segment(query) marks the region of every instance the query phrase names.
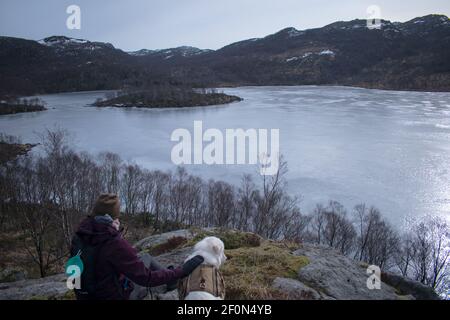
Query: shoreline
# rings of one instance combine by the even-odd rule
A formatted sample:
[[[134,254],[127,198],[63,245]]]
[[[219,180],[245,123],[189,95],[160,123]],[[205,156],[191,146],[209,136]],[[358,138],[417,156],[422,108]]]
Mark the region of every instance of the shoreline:
[[[349,85],[333,84],[323,84],[315,85],[311,84],[307,85],[299,85],[295,84],[289,85],[290,84],[282,85],[252,85],[231,85],[227,86],[227,85],[216,87],[218,89],[222,89],[245,88],[249,88],[272,87],[276,88],[277,87],[315,87],[319,88],[322,87],[327,88],[331,87],[342,88],[356,89],[369,90],[383,91],[390,92],[403,92],[424,93],[450,93],[450,89],[447,91],[440,91],[438,90],[434,91],[414,89],[394,89],[382,88],[358,86]]]
[[[154,111],[162,111],[166,110],[170,111],[171,110],[175,111],[178,110],[197,109],[201,109],[207,107],[211,108],[216,107],[218,108],[237,103],[238,103],[245,100],[243,99],[240,101],[235,101],[221,104],[203,105],[192,106],[184,107],[150,107],[128,106],[124,107],[116,106],[104,106],[100,107],[96,106],[93,104],[89,104],[83,107],[91,108],[108,109],[121,109],[125,110]]]
[[[437,90],[435,91],[412,89],[395,89],[381,88],[369,87],[346,85],[334,84],[306,85],[296,84],[288,85],[290,84],[276,85],[258,85],[245,84],[241,85],[224,85],[210,88],[221,89],[251,88],[274,87],[272,88],[295,87],[302,87],[327,88],[331,87],[342,88],[354,89],[369,90],[391,92],[418,93],[450,93],[450,89],[447,91],[441,91]],[[54,92],[44,93],[35,93],[35,94],[20,96],[24,98],[43,96],[51,95],[68,94],[79,94],[100,93],[117,92],[121,89],[102,89],[100,90],[69,91]]]

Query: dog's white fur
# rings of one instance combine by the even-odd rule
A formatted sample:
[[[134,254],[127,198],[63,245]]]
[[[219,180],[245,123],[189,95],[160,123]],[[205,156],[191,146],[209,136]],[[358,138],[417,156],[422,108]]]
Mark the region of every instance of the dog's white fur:
[[[227,259],[224,253],[224,243],[219,238],[215,237],[207,237],[197,243],[194,247],[193,253],[189,255],[186,261],[192,258],[197,255],[203,256],[204,260],[203,264],[213,266],[219,269],[220,267]],[[222,300],[222,299],[211,294],[206,292],[193,291],[186,296],[185,300]]]

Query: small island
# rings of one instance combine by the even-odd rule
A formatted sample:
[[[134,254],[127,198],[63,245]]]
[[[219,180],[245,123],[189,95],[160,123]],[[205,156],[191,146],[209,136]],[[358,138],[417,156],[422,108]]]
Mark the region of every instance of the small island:
[[[0,97],[0,115],[4,115],[20,113],[29,112],[43,111],[47,110],[43,101],[38,98],[34,98],[28,99],[25,98],[21,99],[14,97]]]
[[[175,108],[219,105],[242,101],[243,99],[237,96],[225,94],[214,89],[196,89],[180,86],[164,86],[160,85],[145,88],[135,89],[126,89],[106,96],[106,99],[98,99],[93,105],[97,107],[115,107],[128,108],[132,107],[143,108]]]

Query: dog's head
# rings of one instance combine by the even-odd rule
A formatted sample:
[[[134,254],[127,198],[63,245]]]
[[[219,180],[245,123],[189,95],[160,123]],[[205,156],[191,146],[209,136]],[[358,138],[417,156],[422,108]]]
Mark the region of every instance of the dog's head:
[[[210,236],[203,239],[197,243],[194,247],[194,255],[198,254],[203,256],[206,264],[214,265],[218,269],[227,259],[224,253],[224,243],[219,238]]]

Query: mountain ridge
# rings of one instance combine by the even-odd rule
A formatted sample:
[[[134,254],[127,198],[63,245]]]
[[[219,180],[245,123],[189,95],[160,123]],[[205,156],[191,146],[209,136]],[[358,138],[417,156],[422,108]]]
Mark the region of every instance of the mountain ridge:
[[[202,49],[186,46],[156,50],[146,49],[130,52],[115,48],[112,44],[59,36],[51,36],[38,41],[7,37],[0,37],[0,83],[6,93],[30,94],[69,91],[115,89],[148,81],[164,81],[186,83],[196,86],[287,85],[343,85],[382,89],[436,91],[450,91],[450,19],[444,15],[426,15],[402,23],[381,20],[381,29],[368,29],[366,20],[337,21],[320,28],[301,30],[289,27],[261,38],[248,39],[232,43],[216,50]]]

